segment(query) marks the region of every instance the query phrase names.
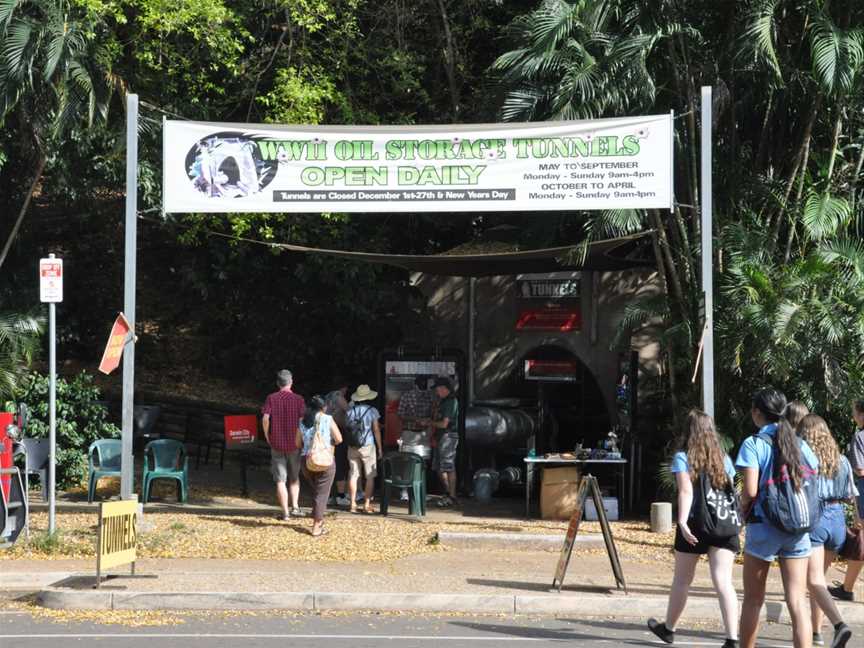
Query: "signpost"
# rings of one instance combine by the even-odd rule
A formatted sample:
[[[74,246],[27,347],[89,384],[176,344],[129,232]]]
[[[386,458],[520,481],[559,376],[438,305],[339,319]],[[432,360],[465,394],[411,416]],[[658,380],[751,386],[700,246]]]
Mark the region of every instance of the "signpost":
[[[138,503],[134,500],[126,500],[100,503],[97,539],[97,563],[96,588],[100,587],[104,570],[120,565],[131,563],[131,574],[135,575],[135,564],[137,556],[137,523]]]
[[[571,518],[560,555],[552,585],[560,593],[569,563],[587,499],[591,495],[597,513],[607,552],[609,557],[617,587],[624,589],[625,594],[628,593],[625,579],[606,513],[598,483],[595,477],[589,474],[582,477],[577,496],[578,505]]]
[[[40,302],[49,304],[49,474],[48,478],[49,492],[49,522],[48,531],[52,535],[56,529],[56,491],[55,482],[56,460],[56,304],[63,301],[63,261],[51,253],[48,258],[41,258],[39,264],[40,288]]]
[[[119,367],[124,348],[129,336],[132,327],[121,312],[114,321],[99,367],[99,371],[107,375],[111,373]]]
[[[242,495],[248,496],[248,479],[247,474],[248,454],[247,450],[253,448],[258,435],[258,419],[256,415],[230,415],[224,417],[225,450],[239,449],[243,450],[241,463]]]

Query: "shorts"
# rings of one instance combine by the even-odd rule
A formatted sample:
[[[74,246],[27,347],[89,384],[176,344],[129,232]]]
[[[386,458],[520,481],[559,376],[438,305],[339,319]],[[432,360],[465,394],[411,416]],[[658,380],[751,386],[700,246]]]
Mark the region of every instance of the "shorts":
[[[811,551],[811,545],[809,533],[791,534],[779,530],[769,523],[764,522],[748,523],[746,530],[746,535],[744,553],[766,562],[772,562],[778,558],[809,558]]]
[[[349,473],[348,450],[347,443],[341,443],[335,447],[335,481],[339,482],[347,479]]]
[[[684,538],[679,528],[676,526],[674,549],[679,552],[687,554],[691,554],[704,555],[709,553],[709,548],[714,547],[718,549],[725,549],[731,551],[737,555],[740,551],[740,540],[738,535],[718,540],[706,540],[701,538],[694,532],[698,541],[696,545],[690,545]]]
[[[291,452],[285,452],[271,449],[271,472],[275,482],[295,482],[299,480],[301,461],[300,453],[299,449]]]
[[[817,526],[810,530],[810,540],[812,546],[824,546],[825,550],[839,553],[846,541],[846,526],[845,511],[841,503],[830,503],[825,506]]]
[[[348,447],[349,478],[352,480],[359,478],[362,470],[362,475],[367,479],[374,479],[377,475],[377,454],[376,447],[374,444],[359,448],[353,447]]]
[[[437,472],[452,472],[456,470],[456,458],[459,441],[458,434],[447,433],[443,435],[438,439],[436,448],[434,450],[432,466],[433,470]]]

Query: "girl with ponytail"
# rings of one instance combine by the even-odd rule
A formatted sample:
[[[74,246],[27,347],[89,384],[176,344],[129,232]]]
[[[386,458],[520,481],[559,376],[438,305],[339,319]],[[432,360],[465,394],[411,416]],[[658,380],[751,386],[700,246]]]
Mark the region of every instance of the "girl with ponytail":
[[[812,627],[806,604],[808,560],[812,549],[808,532],[789,533],[775,526],[766,518],[762,502],[768,482],[785,470],[796,491],[800,491],[806,479],[811,479],[818,467],[818,461],[808,444],[797,437],[787,418],[787,401],[784,395],[775,389],[763,389],[755,394],[752,400],[751,417],[759,432],[745,440],[739,452],[736,465],[743,475],[742,510],[748,512],[744,556],[743,581],[744,596],[740,624],[741,648],[755,648],[761,611],[764,601],[768,571],[774,559],[779,559],[787,605],[793,628],[793,643],[795,648],[810,648],[812,639]]]

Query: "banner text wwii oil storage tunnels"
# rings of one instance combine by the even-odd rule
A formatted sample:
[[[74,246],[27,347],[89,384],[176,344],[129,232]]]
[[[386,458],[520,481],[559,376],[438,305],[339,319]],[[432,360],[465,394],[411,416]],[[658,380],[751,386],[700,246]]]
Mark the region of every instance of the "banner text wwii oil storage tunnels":
[[[164,211],[169,212],[389,212],[581,210],[637,208],[672,208],[672,114],[587,121],[481,125],[373,127],[358,126],[322,127],[229,124],[166,120],[164,132]]]

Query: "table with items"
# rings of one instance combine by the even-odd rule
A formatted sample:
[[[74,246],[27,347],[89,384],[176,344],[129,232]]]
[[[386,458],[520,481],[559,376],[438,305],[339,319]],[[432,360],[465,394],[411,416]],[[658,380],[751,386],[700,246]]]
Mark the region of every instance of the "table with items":
[[[612,453],[601,451],[587,451],[576,453],[555,453],[534,457],[530,456],[523,458],[526,465],[525,488],[526,518],[531,518],[533,490],[536,476],[540,474],[544,468],[555,466],[577,465],[600,466],[610,466],[616,469],[616,495],[620,501],[624,493],[624,466],[629,462],[621,457],[620,453]]]

